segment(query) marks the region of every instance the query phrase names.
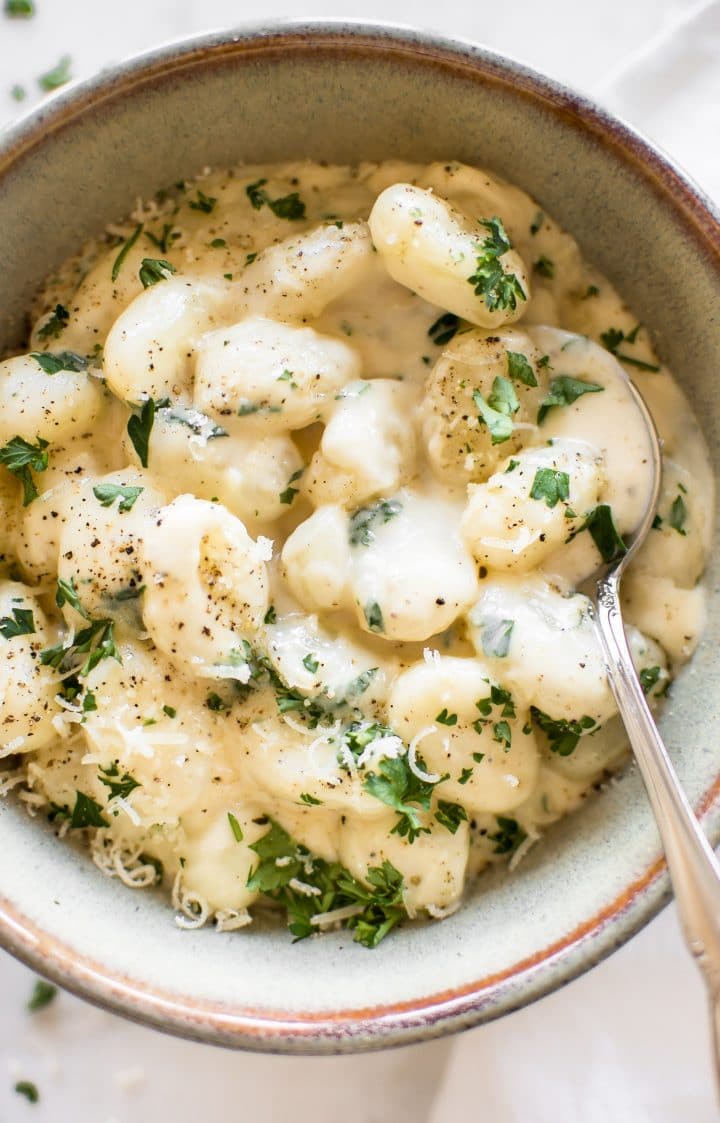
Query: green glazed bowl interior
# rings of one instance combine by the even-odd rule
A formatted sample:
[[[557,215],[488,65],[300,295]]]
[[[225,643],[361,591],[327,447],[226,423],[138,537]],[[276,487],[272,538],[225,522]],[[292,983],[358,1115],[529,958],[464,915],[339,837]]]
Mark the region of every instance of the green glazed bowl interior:
[[[0,352],[23,343],[28,305],[43,278],[87,237],[128,212],[136,199],[204,167],[305,157],[344,162],[397,157],[423,161],[452,158],[487,167],[525,188],[578,239],[586,256],[609,276],[648,328],[694,404],[715,457],[720,433],[720,393],[716,376],[720,342],[720,305],[720,231],[713,211],[683,175],[641,138],[596,107],[522,67],[474,46],[404,30],[340,23],[246,28],[168,47],[123,65],[54,99],[0,140]],[[476,1024],[527,1003],[591,967],[641,927],[668,897],[656,830],[637,774],[632,770],[549,833],[510,877],[500,871],[480,879],[461,911],[439,924],[408,926],[370,952],[339,932],[293,945],[284,929],[257,925],[236,934],[179,931],[165,898],[131,891],[103,877],[86,856],[57,841],[40,819],[32,821],[11,798],[0,802],[0,944],[61,984],[115,1011],[179,1034],[244,1048],[321,1053],[401,1044]],[[714,842],[720,827],[720,730],[717,596],[712,595],[706,639],[674,688],[661,725],[683,783]],[[708,581],[713,593],[717,582],[717,548]]]

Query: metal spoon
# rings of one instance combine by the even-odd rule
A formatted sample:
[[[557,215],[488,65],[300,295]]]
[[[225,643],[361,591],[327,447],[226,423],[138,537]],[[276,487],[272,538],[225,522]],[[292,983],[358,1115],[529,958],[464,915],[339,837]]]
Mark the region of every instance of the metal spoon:
[[[624,629],[620,599],[620,583],[623,575],[644,542],[652,526],[660,493],[662,474],[661,446],[651,415],[639,392],[628,378],[627,387],[647,426],[653,479],[650,496],[642,520],[634,533],[625,538],[627,551],[596,574],[594,589],[595,618],[605,657],[608,679],[645,785],[660,834],[673,887],[685,940],[704,977],[710,1002],[716,1080],[720,1089],[720,865],[691,808],[659,733],[633,664]]]

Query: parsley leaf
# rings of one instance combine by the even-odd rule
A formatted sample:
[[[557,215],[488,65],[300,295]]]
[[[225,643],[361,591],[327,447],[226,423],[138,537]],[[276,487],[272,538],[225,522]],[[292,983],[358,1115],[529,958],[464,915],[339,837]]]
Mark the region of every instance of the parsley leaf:
[[[144,488],[139,486],[126,486],[111,484],[99,484],[93,487],[93,493],[103,507],[111,507],[116,499],[120,499],[118,510],[123,513],[130,511]]]
[[[23,486],[23,506],[28,506],[39,494],[30,470],[37,472],[44,472],[48,466],[48,455],[47,450],[49,442],[38,436],[36,445],[32,445],[20,436],[15,436],[0,449],[0,464],[4,465],[8,471],[19,479]]]
[[[127,431],[130,438],[143,467],[148,468],[149,445],[150,435],[153,427],[156,409],[160,407],[161,403],[149,398],[141,404],[139,414],[135,413],[128,419]]]
[[[93,799],[80,791],[76,791],[76,801],[70,817],[70,829],[81,829],[89,827],[105,827],[109,825],[102,813],[102,807]]]
[[[586,529],[589,531],[604,562],[608,564],[615,561],[627,552],[627,547],[616,528],[610,505],[602,504],[594,508],[586,518],[579,532]]]
[[[468,820],[468,815],[464,808],[459,804],[440,800],[438,801],[437,810],[434,818],[452,834],[456,834],[461,822]]]
[[[170,248],[172,243],[181,237],[182,235],[180,230],[175,230],[172,224],[168,223],[163,225],[161,236],[158,236],[149,231],[146,231],[146,237],[156,245],[162,253],[167,253]]]
[[[254,210],[260,210],[263,205],[267,205],[276,217],[292,221],[302,220],[306,217],[305,204],[301,200],[298,192],[294,192],[282,197],[272,200],[264,189],[267,179],[261,179],[246,187],[246,193]]]
[[[69,322],[70,315],[68,309],[62,305],[58,303],[55,308],[52,314],[46,321],[42,328],[37,333],[39,339],[44,340],[59,337],[62,332]]]
[[[32,18],[35,14],[35,9],[33,0],[5,0],[4,7],[4,11],[7,16],[11,18]]]
[[[373,505],[359,508],[349,518],[349,540],[351,546],[369,546],[374,540],[377,527],[385,524],[398,515],[402,509],[402,504],[397,500],[381,499]]]
[[[548,737],[550,751],[562,757],[571,755],[577,746],[581,737],[589,731],[597,728],[597,722],[587,715],[582,717],[577,721],[571,721],[564,719],[553,719],[533,705],[530,710],[531,718]]]
[[[370,631],[380,633],[384,633],[384,620],[382,611],[380,605],[376,602],[368,602],[364,608],[364,613],[367,625]]]
[[[65,55],[59,61],[56,66],[40,75],[37,80],[40,87],[46,92],[50,92],[60,87],[70,81],[72,76],[70,70],[72,60],[69,55]]]
[[[228,820],[233,836],[238,843],[242,842],[244,837],[242,829],[236,816],[232,812],[228,812],[227,815]]]
[[[12,608],[12,617],[6,617],[0,618],[0,634],[6,639],[10,639],[21,635],[32,634],[36,632],[32,610],[28,609]]]
[[[294,472],[288,480],[288,484],[285,490],[281,492],[279,497],[282,504],[291,505],[295,497],[299,492],[299,488],[291,486],[301,478],[304,472],[304,467]]]
[[[519,403],[511,382],[502,376],[497,376],[494,380],[491,393],[487,403],[479,390],[473,391],[473,399],[482,419],[490,432],[492,445],[502,443],[511,437],[514,429],[511,415],[519,409]]]
[[[194,200],[189,200],[189,207],[194,210],[207,214],[211,214],[214,209],[217,199],[206,195],[202,190],[198,188],[197,193],[197,198]]]
[[[620,329],[611,327],[600,335],[603,346],[621,361],[642,370],[650,372],[659,372],[660,366],[637,359],[624,353],[619,353],[618,347],[624,343],[634,344],[640,327],[639,323],[628,335]]]
[[[34,1082],[22,1080],[14,1084],[14,1090],[17,1094],[21,1095],[27,1099],[29,1103],[34,1104],[38,1103],[40,1098],[39,1090]]]
[[[40,664],[51,666],[63,673],[74,669],[78,676],[84,677],[105,658],[113,658],[121,664],[122,660],[114,639],[114,621],[107,619],[90,620],[87,627],[76,633],[73,643],[67,646],[61,643],[40,653]],[[87,655],[87,659],[78,667],[76,656]]]
[[[484,654],[489,657],[504,658],[508,655],[514,624],[514,620],[487,617],[478,622],[481,632],[481,641]]]
[[[35,983],[31,996],[27,1003],[27,1009],[31,1012],[35,1012],[43,1009],[50,1005],[56,997],[58,993],[57,987],[42,979],[38,979]]]
[[[142,785],[126,771],[121,777],[117,762],[113,762],[108,768],[99,767],[99,779],[101,783],[108,787],[109,791],[108,799],[120,798],[124,799],[128,797],[132,791]]]
[[[603,392],[604,387],[590,382],[585,382],[567,375],[562,375],[552,379],[549,393],[540,405],[537,420],[540,425],[551,408],[568,406],[574,403],[578,398],[587,393]]]
[[[364,789],[398,813],[398,819],[391,832],[407,839],[410,844],[421,834],[429,833],[429,828],[422,825],[418,815],[418,808],[428,812],[435,783],[420,780],[410,768],[407,755],[398,757],[380,759],[377,773],[369,772],[363,784]],[[417,761],[418,767],[423,769],[424,763],[418,756]]]
[[[569,473],[548,468],[538,468],[529,494],[532,499],[544,501],[549,508],[554,508],[559,500],[567,501],[569,497]]]
[[[507,359],[508,373],[511,379],[529,387],[536,387],[538,384],[532,365],[524,354],[514,352],[507,350]]]
[[[145,257],[142,260],[138,275],[142,284],[145,289],[169,278],[169,276],[176,273],[176,269],[171,263],[164,259],[155,259]]]
[[[73,579],[67,580],[58,577],[55,601],[58,608],[62,609],[67,603],[88,621],[90,618],[87,612],[82,606],[80,602],[78,593],[75,587]]]
[[[118,277],[125,260],[128,254],[135,244],[143,231],[143,224],[138,224],[132,234],[126,240],[119,251],[114,261],[111,272],[111,279],[114,283]]]
[[[53,375],[61,371],[81,372],[87,370],[88,360],[74,352],[66,351],[57,353],[47,352],[31,352],[30,356],[38,363],[46,374]]]
[[[653,689],[657,684],[660,678],[662,672],[660,666],[654,666],[641,669],[638,677],[643,691],[646,695],[650,694]]]
[[[441,712],[436,716],[435,721],[446,726],[456,726],[458,719],[458,715],[455,713],[449,713],[447,708],[443,708]]]
[[[475,293],[483,298],[489,312],[498,309],[516,309],[518,301],[525,301],[527,297],[516,275],[505,272],[500,261],[501,257],[512,248],[503,224],[500,218],[496,216],[488,220],[481,220],[480,225],[489,231],[489,235],[477,246],[476,272],[467,279],[474,288]]]
[[[440,316],[429,328],[427,334],[436,346],[443,346],[450,342],[454,337],[458,330],[459,324],[459,316],[449,312]]]
[[[504,720],[493,724],[493,740],[505,746],[506,751],[511,747],[512,739],[511,729],[507,721]]]
[[[685,526],[688,513],[687,507],[681,494],[678,494],[672,504],[670,512],[669,521],[670,526],[682,536],[686,536],[687,532]]]
[[[494,852],[498,854],[509,854],[515,851],[527,837],[526,833],[515,819],[503,816],[496,816],[498,830],[494,833],[488,835],[489,840],[495,842]]]
[[[323,801],[308,793],[304,792],[300,796],[300,802],[309,806],[319,806],[323,804]]]

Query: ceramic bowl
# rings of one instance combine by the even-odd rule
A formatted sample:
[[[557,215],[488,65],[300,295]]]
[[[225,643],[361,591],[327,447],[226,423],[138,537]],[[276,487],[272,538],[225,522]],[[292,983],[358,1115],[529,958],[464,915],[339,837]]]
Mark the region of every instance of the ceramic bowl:
[[[7,133],[0,144],[0,348],[22,343],[27,307],[44,276],[87,237],[128,212],[136,198],[204,167],[301,157],[350,162],[394,156],[423,161],[453,158],[493,169],[531,192],[578,240],[586,256],[608,275],[655,337],[657,347],[689,393],[715,455],[720,447],[720,318],[709,311],[720,307],[720,231],[715,213],[684,175],[646,141],[596,106],[525,68],[473,45],[406,30],[340,23],[275,25],[209,35],[131,60],[61,94]],[[129,891],[102,876],[88,860],[10,800],[0,801],[0,941],[7,949],[65,987],[116,1012],[182,1035],[231,1046],[288,1052],[325,1053],[397,1045],[454,1031],[504,1014],[562,985],[606,956],[650,919],[669,896],[658,838],[637,774],[631,771],[547,835],[511,877],[500,870],[482,878],[462,910],[440,924],[408,926],[371,952],[338,933],[292,945],[284,929],[257,926],[238,934],[179,931],[164,898]],[[662,724],[682,781],[714,841],[720,829],[720,664],[714,653],[718,637],[718,598],[713,598],[706,639],[675,687]]]

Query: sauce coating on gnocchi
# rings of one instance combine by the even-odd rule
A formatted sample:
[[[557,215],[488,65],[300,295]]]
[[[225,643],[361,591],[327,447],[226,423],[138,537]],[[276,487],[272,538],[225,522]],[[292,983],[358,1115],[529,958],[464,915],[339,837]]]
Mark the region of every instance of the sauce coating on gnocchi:
[[[209,173],[162,193],[61,267],[38,299],[28,352],[0,361],[0,494],[5,530],[0,587],[0,794],[13,790],[33,814],[46,815],[61,833],[85,832],[96,866],[132,889],[164,883],[182,927],[242,928],[262,905],[283,909],[295,939],[341,926],[370,948],[407,916],[443,917],[457,908],[469,878],[508,855],[513,866],[551,823],[575,808],[623,758],[625,745],[582,583],[637,524],[648,488],[643,429],[626,387],[631,377],[645,396],[665,445],[664,489],[654,529],[624,586],[630,646],[646,693],[658,705],[703,632],[703,574],[711,533],[712,480],[698,423],[644,330],[608,282],[583,260],[575,242],[519,188],[458,162],[419,165],[390,161],[349,168],[304,162]]]

